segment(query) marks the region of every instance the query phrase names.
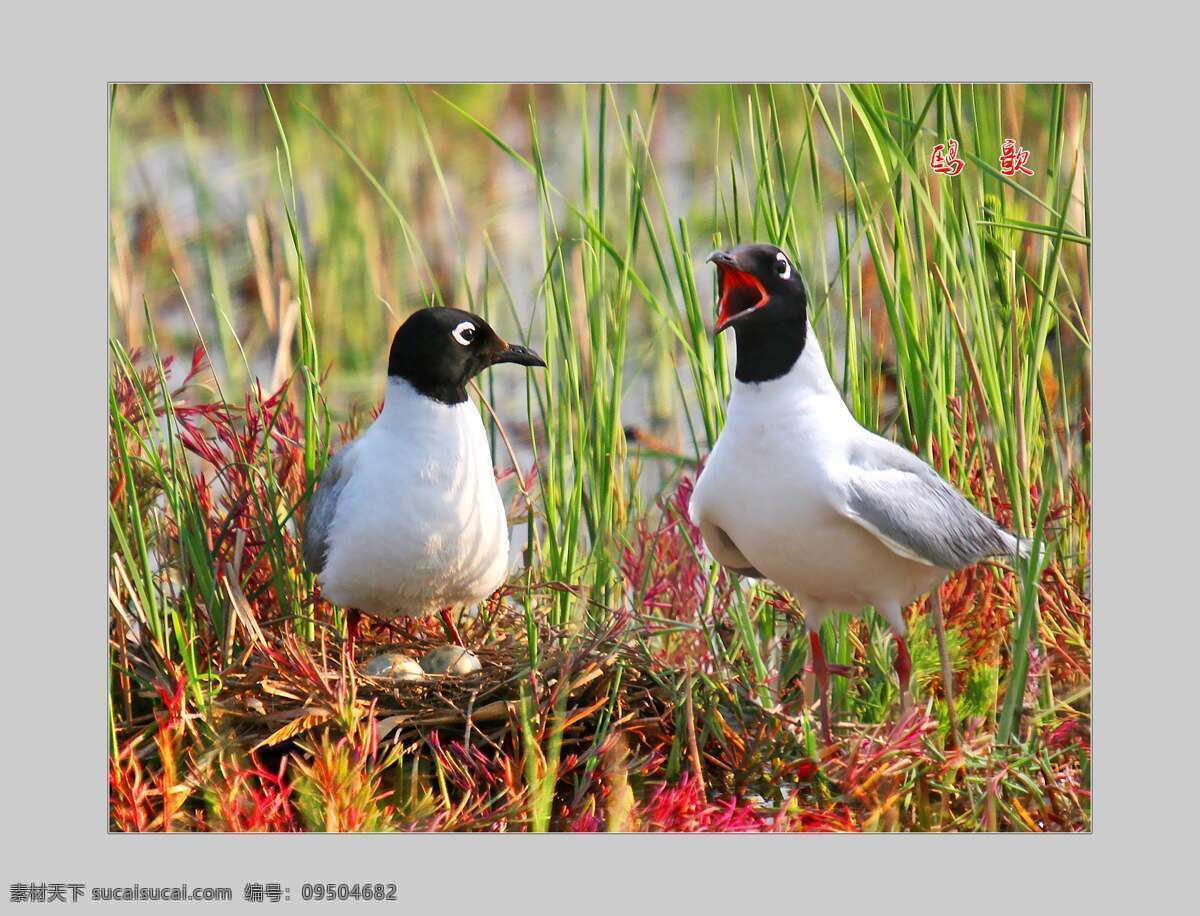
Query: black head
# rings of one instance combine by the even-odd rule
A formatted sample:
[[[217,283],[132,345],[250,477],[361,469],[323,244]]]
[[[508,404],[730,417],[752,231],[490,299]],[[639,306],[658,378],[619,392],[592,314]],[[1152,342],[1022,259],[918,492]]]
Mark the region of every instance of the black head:
[[[416,311],[396,331],[390,350],[388,375],[406,380],[418,391],[442,403],[457,404],[467,400],[466,386],[468,381],[483,370],[498,363],[513,363],[529,366],[545,366],[543,360],[527,347],[507,343],[480,317],[458,309],[435,307]]]
[[[805,345],[807,322],[807,293],[800,273],[788,255],[775,246],[767,244],[747,244],[725,251],[715,251],[707,259],[716,265],[718,272],[719,308],[716,333],[733,326],[737,341],[736,379],[745,382],[768,381],[786,374],[798,359]]]

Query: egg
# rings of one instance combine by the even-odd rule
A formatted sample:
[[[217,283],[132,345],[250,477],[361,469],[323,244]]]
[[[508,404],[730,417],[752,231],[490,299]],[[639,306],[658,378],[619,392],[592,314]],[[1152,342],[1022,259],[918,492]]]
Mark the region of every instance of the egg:
[[[461,676],[472,674],[481,670],[482,666],[477,656],[469,650],[459,646],[449,645],[443,645],[432,650],[422,658],[420,666],[427,674],[445,674]]]
[[[391,680],[401,682],[421,681],[425,679],[425,673],[420,664],[410,657],[398,652],[389,652],[373,657],[364,665],[363,671],[367,676],[384,680]]]

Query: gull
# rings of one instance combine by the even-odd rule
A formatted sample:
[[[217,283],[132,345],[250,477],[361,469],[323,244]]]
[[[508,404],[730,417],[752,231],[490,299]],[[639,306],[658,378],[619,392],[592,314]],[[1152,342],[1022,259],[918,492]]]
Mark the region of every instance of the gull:
[[[820,625],[835,610],[860,614],[866,605],[875,608],[889,624],[896,640],[895,672],[898,677],[902,712],[908,709],[911,666],[903,607],[929,593],[950,718],[954,728],[953,686],[938,587],[951,572],[992,556],[1028,556],[1030,546],[977,509],[922,459],[858,424],[835,387],[808,318],[805,284],[789,255],[771,244],[748,244],[709,256],[718,271],[719,309],[716,334],[733,327],[737,344],[735,377],[723,429],[695,486],[689,510],[713,559],[739,575],[770,580],[789,592],[803,608],[820,698],[823,736],[830,744],[829,671],[820,641]]]
[[[384,406],[379,416],[361,436],[339,450],[327,464],[314,493],[305,519],[302,554],[329,601],[348,610],[347,650],[351,660],[360,613],[384,619],[438,613],[457,644],[462,644],[451,610],[483,600],[503,584],[509,564],[509,532],[505,509],[495,478],[488,440],[479,411],[468,399],[466,383],[484,369],[502,363],[545,367],[541,357],[526,347],[505,342],[482,318],[456,308],[426,308],[413,313],[396,331],[390,349]]]

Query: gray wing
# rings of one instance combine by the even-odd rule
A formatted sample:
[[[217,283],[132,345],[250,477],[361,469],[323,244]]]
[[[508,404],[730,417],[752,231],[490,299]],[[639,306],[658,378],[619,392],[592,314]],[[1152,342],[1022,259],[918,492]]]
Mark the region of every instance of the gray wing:
[[[945,569],[957,569],[994,556],[1028,555],[1029,544],[1006,530],[976,508],[920,458],[882,438],[874,437],[852,456],[852,465],[847,482],[845,515],[871,532],[897,554],[925,564]]]
[[[328,535],[337,507],[339,497],[349,476],[345,458],[349,451],[348,447],[340,450],[328,461],[309,504],[303,530],[302,553],[305,563],[315,575],[323,571],[328,551]]]

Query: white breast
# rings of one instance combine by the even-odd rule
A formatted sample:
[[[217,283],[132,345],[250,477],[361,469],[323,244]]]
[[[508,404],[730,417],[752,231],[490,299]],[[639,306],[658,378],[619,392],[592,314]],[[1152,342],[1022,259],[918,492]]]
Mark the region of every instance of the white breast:
[[[830,610],[856,612],[869,603],[890,616],[891,605],[902,606],[921,593],[932,570],[897,556],[839,510],[854,438],[865,433],[852,418],[829,376],[811,327],[808,342],[795,367],[781,379],[755,384],[735,382],[727,413],[726,425],[703,470],[692,499],[691,513],[715,559],[729,566],[730,543],[758,571],[791,593],[816,622]]]
[[[328,598],[339,606],[357,609],[376,616],[423,615],[448,607],[481,601],[504,582],[509,553],[507,519],[493,471],[486,434],[477,408],[468,401],[451,407],[418,394],[407,382],[390,378],[383,413],[347,454],[349,475],[330,528],[328,559],[319,580]]]

